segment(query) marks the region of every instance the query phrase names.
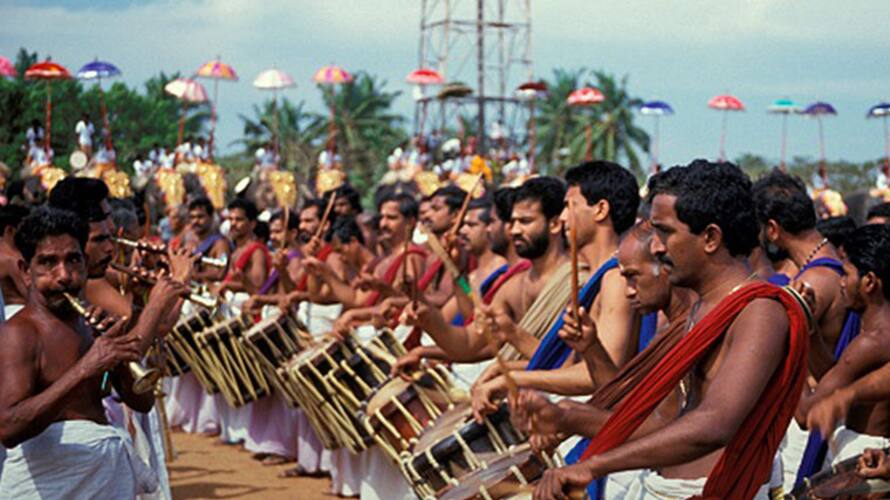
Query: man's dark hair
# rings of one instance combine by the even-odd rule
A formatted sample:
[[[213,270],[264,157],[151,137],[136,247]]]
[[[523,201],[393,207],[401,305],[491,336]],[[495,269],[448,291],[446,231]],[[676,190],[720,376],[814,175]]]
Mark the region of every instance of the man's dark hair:
[[[56,184],[49,196],[49,203],[53,207],[73,212],[85,221],[91,223],[104,221],[110,214],[104,211],[100,205],[102,201],[107,200],[109,192],[105,183],[98,179],[83,177],[67,177]]]
[[[22,205],[16,204],[11,204],[0,207],[0,235],[4,232],[7,227],[12,227],[13,229],[17,229],[24,218],[28,216],[30,212],[30,209]]]
[[[821,235],[829,240],[830,243],[837,248],[841,248],[844,244],[846,240],[857,228],[856,222],[850,216],[838,216],[822,219],[817,222],[816,228]]]
[[[227,207],[230,210],[240,209],[244,211],[246,218],[250,221],[256,221],[259,214],[257,207],[253,202],[245,198],[236,198],[230,202]]]
[[[468,205],[468,210],[481,210],[479,217],[482,222],[486,225],[492,223],[492,204],[490,200],[486,198],[472,199]]]
[[[44,238],[51,236],[69,235],[78,241],[82,252],[85,247],[90,232],[86,221],[73,212],[48,206],[41,206],[25,217],[15,237],[15,244],[26,262],[30,263],[36,252],[37,247]]]
[[[458,212],[462,206],[467,194],[466,191],[455,185],[451,184],[439,188],[431,194],[430,199],[437,197],[443,197],[450,213],[454,214]]]
[[[346,197],[349,204],[356,214],[360,213],[364,210],[361,205],[361,198],[360,193],[349,184],[344,184],[334,190],[333,192],[336,198]]]
[[[621,234],[634,224],[640,201],[638,185],[633,175],[626,169],[616,163],[605,161],[590,161],[574,167],[568,170],[565,176],[568,186],[578,186],[585,198],[588,205],[592,205],[604,199],[609,203],[610,210],[609,216],[616,234]]]
[[[190,211],[198,209],[203,209],[208,216],[212,216],[214,213],[214,207],[211,201],[208,197],[204,196],[200,196],[191,200],[188,204],[188,210]]]
[[[816,227],[816,211],[812,200],[806,191],[806,187],[800,179],[784,173],[777,169],[773,170],[756,181],[753,186],[754,197],[758,222],[764,227],[769,220],[775,220],[782,229],[792,234],[797,234]]]
[[[564,206],[564,200],[566,189],[565,184],[558,178],[550,176],[542,176],[529,179],[516,190],[513,202],[513,207],[517,203],[529,200],[539,202],[543,213],[548,220],[560,215]]]
[[[341,217],[336,220],[325,236],[325,240],[331,242],[335,236],[341,243],[348,243],[355,240],[364,245],[365,241],[361,229],[356,220],[352,215],[347,217]]]
[[[885,299],[890,300],[890,261],[887,257],[890,253],[890,225],[882,224],[869,224],[856,229],[846,240],[844,248],[848,259],[855,266],[861,277],[872,271],[882,282],[882,292]]]
[[[287,223],[288,227],[286,228],[289,230],[293,230],[298,229],[299,225],[299,218],[293,211],[289,211]],[[284,210],[279,209],[274,212],[271,216],[269,220],[269,224],[277,220],[284,220]]]
[[[884,217],[890,219],[890,202],[885,202],[874,206],[869,209],[867,213],[867,219],[874,217]]]
[[[502,222],[509,222],[511,218],[513,200],[515,196],[516,188],[508,187],[504,187],[495,191],[492,196],[494,206],[496,215]]]
[[[254,234],[259,241],[264,242],[268,241],[270,237],[270,229],[269,224],[261,221],[256,221],[254,228]]]
[[[418,216],[418,203],[412,196],[405,193],[391,193],[382,197],[378,205],[378,213],[383,205],[388,202],[396,202],[399,207],[399,211],[403,217],[416,219]]]
[[[715,224],[721,229],[724,243],[732,256],[747,256],[758,244],[758,226],[755,213],[751,181],[743,171],[730,162],[711,162],[699,159],[694,161],[685,167],[675,167],[664,173],[665,177],[655,183],[657,190],[652,196],[659,194],[676,196],[675,209],[678,219],[689,227],[692,234],[700,234],[709,224]]]
[[[306,209],[314,207],[317,210],[319,219],[322,217],[324,212],[326,208],[326,203],[324,199],[315,198],[311,198],[304,201],[303,205],[300,209],[300,213],[301,212]]]

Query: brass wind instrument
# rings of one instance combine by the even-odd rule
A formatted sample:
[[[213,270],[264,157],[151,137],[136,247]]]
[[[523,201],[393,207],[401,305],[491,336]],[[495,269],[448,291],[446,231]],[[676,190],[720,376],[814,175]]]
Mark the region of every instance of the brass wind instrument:
[[[140,250],[158,253],[167,253],[167,245],[163,244],[154,244],[141,241],[136,241],[125,238],[112,236],[111,240],[118,244]],[[216,258],[206,256],[202,256],[198,259],[200,263],[213,267],[222,268],[226,268],[228,264],[228,260],[226,257]]]
[[[161,372],[154,368],[146,368],[136,361],[127,362],[127,366],[134,381],[132,389],[135,394],[143,394],[153,390],[161,376]],[[64,291],[63,295],[75,311],[82,316],[86,317],[87,312],[86,308],[78,299]]]
[[[205,296],[201,293],[200,286],[193,284],[190,287],[190,294],[185,298],[195,304],[211,309],[217,307],[217,299]],[[115,270],[122,273],[148,285],[154,285],[157,279],[143,275],[128,267],[115,262],[111,262],[110,267]]]

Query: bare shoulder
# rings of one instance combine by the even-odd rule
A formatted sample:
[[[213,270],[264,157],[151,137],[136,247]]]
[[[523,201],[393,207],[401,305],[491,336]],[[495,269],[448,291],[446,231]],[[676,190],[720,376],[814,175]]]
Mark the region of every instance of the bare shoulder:
[[[32,354],[39,344],[40,332],[35,323],[31,318],[29,311],[25,308],[9,320],[0,325],[0,357],[11,356],[18,358]]]
[[[735,335],[742,334],[772,339],[779,338],[785,340],[789,324],[787,313],[783,305],[775,300],[764,298],[759,298],[753,300],[743,309],[732,323],[731,330]]]

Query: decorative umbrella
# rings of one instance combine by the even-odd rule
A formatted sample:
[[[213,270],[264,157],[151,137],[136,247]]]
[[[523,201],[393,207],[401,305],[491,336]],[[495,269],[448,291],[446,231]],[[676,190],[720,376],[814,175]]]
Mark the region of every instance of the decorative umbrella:
[[[3,56],[0,56],[0,76],[6,77],[13,78],[17,75],[17,73],[13,64],[9,59]]]
[[[415,85],[417,90],[416,95],[418,100],[424,99],[426,86],[442,85],[445,81],[443,76],[437,70],[430,68],[421,68],[409,73],[406,77],[406,82]],[[416,134],[419,139],[423,134],[423,128],[427,115],[427,101],[423,100],[421,106],[421,115],[419,118],[415,113],[415,126]]]
[[[177,141],[177,148],[181,145],[183,138],[187,103],[194,103],[205,102],[209,99],[205,89],[199,82],[186,78],[178,78],[165,85],[164,90],[182,101],[182,112],[179,123]]]
[[[45,149],[48,154],[51,147],[51,113],[52,109],[51,88],[51,81],[58,79],[70,79],[71,76],[68,70],[62,66],[47,59],[46,61],[33,64],[25,71],[25,79],[41,79],[47,82],[46,120],[45,127]]]
[[[467,97],[473,93],[473,89],[462,82],[454,81],[447,84],[439,91],[436,97],[440,100],[446,100],[444,99]]]
[[[327,147],[333,159],[334,140],[335,134],[335,103],[333,86],[351,82],[353,79],[352,75],[338,66],[328,65],[317,70],[313,77],[313,81],[318,84],[331,86],[330,113]]]
[[[528,159],[530,171],[534,172],[535,163],[536,137],[536,121],[535,119],[536,103],[538,99],[545,98],[549,93],[549,89],[547,85],[544,81],[530,81],[520,85],[515,92],[516,96],[520,99],[528,102],[529,106],[528,139]]]
[[[214,83],[213,98],[211,118],[211,127],[208,145],[208,154],[211,162],[213,158],[215,130],[218,117],[217,109],[218,101],[218,84],[220,80],[233,81],[237,81],[238,77],[234,69],[229,65],[222,62],[218,55],[217,58],[208,62],[203,65],[196,71],[195,76],[197,77],[213,79]]]
[[[785,162],[787,146],[787,121],[789,114],[800,113],[800,107],[793,100],[786,98],[781,98],[773,102],[766,110],[772,114],[780,114],[782,117],[782,126],[780,164],[781,171],[786,172]]]
[[[666,101],[654,100],[643,103],[640,108],[640,114],[654,117],[654,141],[651,153],[652,164],[651,169],[652,173],[658,173],[659,169],[659,165],[658,158],[660,146],[660,118],[663,116],[669,116],[674,114],[674,110]]]
[[[254,80],[253,85],[257,88],[263,90],[273,90],[273,95],[274,125],[274,138],[273,143],[276,157],[279,149],[277,101],[277,92],[281,89],[295,87],[296,84],[293,78],[287,73],[276,68],[274,68],[261,72]]]
[[[720,161],[725,161],[726,157],[725,152],[725,143],[727,124],[727,120],[728,112],[733,111],[744,111],[745,108],[742,102],[734,96],[726,94],[727,95],[719,95],[711,99],[708,103],[708,107],[718,110],[723,112],[721,128],[720,145],[720,150],[719,155]]]
[[[866,116],[868,118],[880,118],[883,123],[885,150],[885,169],[890,169],[890,130],[888,130],[888,116],[890,116],[890,103],[882,102],[871,107]]]
[[[834,107],[830,103],[818,101],[809,105],[803,110],[803,114],[816,119],[818,126],[819,139],[820,159],[819,173],[827,182],[827,173],[825,170],[825,159],[824,136],[822,121],[822,116],[829,115],[836,115],[837,113]]]
[[[591,87],[585,87],[574,91],[569,94],[566,102],[569,106],[576,107],[589,107],[605,101],[605,96],[598,89]],[[589,162],[592,158],[592,123],[588,120],[585,126],[585,160]]]
[[[78,71],[76,75],[78,79],[87,80],[97,80],[99,90],[100,102],[100,110],[105,136],[106,150],[112,151],[112,142],[110,126],[104,96],[102,85],[102,78],[111,78],[121,75],[121,71],[113,64],[95,59],[94,61],[86,64]]]

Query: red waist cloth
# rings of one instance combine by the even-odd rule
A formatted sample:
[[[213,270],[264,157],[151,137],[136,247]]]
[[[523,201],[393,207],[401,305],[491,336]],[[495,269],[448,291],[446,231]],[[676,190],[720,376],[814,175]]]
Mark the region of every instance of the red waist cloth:
[[[740,312],[754,299],[767,298],[777,300],[785,307],[789,320],[789,343],[786,358],[776,370],[751,412],[729,443],[708,477],[701,498],[750,499],[769,478],[774,456],[792,417],[801,393],[806,374],[808,342],[808,325],[803,309],[790,294],[775,286],[764,282],[756,282],[739,289],[729,295],[700,321],[655,367],[646,379],[627,395],[582,455],[581,460],[610,450],[624,443],[703,355],[720,339]]]

